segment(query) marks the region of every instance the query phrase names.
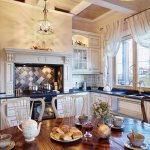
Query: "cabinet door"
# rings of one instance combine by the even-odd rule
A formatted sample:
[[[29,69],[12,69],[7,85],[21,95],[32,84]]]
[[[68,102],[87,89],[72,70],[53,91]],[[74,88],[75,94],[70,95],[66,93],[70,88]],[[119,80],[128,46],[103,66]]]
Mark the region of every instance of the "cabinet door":
[[[90,99],[90,109],[95,102],[99,102],[101,100],[102,102],[107,102],[110,106],[111,107],[111,100],[110,100],[110,96],[109,95],[101,94],[100,93],[91,93],[91,99]],[[91,109],[90,110],[91,110]]]
[[[100,59],[98,58],[100,58],[99,54],[99,50],[97,49],[91,49],[91,54],[90,52],[91,56],[91,69],[94,70],[100,70],[99,66],[100,68]]]
[[[29,114],[28,113],[30,109],[30,101],[27,99],[31,99],[28,97],[23,97],[21,98],[17,98],[7,99],[8,103],[9,101],[11,102],[7,104],[6,112],[8,120],[11,126],[16,126],[17,124],[17,122],[16,111],[19,111],[19,114],[17,115],[20,115],[19,118],[20,116],[19,120],[21,119],[28,118]],[[13,101],[17,101],[17,104],[16,102],[14,103]],[[16,110],[14,109],[18,108],[18,110]]]
[[[100,44],[100,40],[98,36],[89,36],[89,47],[93,47],[98,48],[100,46],[99,42]]]
[[[82,97],[80,97],[76,99],[76,115],[80,115],[81,109],[82,111],[83,101]],[[89,106],[88,97],[88,93],[80,93],[75,95],[85,95],[86,97],[85,108],[85,112],[84,112],[87,116],[89,113]]]
[[[140,102],[139,100],[135,100],[135,102],[133,99],[129,100],[131,99],[127,99],[123,98],[125,99],[119,99],[118,103],[119,107],[119,111],[118,112],[127,116],[138,119],[142,119],[142,115],[141,110]]]
[[[88,70],[88,50],[86,49],[74,48],[73,55],[73,67],[74,71],[79,71],[83,72]]]

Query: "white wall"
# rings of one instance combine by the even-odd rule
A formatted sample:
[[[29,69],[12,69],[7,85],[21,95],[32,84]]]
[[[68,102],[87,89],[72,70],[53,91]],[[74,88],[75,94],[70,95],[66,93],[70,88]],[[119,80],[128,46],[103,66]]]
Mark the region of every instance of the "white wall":
[[[55,11],[52,11],[48,13],[48,18],[52,23],[54,27],[54,34],[50,35],[40,35],[37,31],[37,21],[43,19],[43,8],[39,8],[35,6],[33,6],[15,1],[9,0],[0,0],[0,52],[2,52],[3,48],[13,48],[26,49],[30,49],[34,45],[38,45],[42,46],[42,42],[45,41],[46,47],[53,49],[55,51],[71,51],[72,49],[72,15],[67,14]],[[5,64],[3,56],[1,56],[0,61],[0,92],[5,92],[5,84],[4,86],[5,78]]]

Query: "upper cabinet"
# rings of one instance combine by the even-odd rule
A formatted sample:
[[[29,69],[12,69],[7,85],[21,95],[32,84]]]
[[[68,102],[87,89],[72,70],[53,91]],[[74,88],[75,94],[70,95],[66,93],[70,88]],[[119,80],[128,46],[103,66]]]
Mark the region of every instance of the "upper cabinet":
[[[100,39],[98,34],[82,31],[77,30],[73,30],[72,40],[73,48],[73,74],[95,74],[100,73]]]

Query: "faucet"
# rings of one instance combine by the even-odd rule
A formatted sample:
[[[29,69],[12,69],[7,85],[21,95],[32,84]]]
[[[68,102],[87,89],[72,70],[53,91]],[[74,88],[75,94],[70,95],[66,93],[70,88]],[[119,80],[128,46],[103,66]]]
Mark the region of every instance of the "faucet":
[[[141,96],[143,91],[144,93],[144,90],[142,88],[142,84],[144,84],[144,81],[142,80],[138,80],[140,81],[136,83],[139,84],[139,88],[138,91]]]

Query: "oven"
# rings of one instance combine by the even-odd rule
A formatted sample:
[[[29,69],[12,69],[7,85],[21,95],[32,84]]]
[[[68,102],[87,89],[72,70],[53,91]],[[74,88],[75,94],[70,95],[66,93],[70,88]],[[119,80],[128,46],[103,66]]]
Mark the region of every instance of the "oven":
[[[51,119],[55,118],[55,114],[53,110],[52,106],[51,102],[52,104],[52,98],[58,95],[54,92],[52,91],[49,93],[31,93],[33,94],[29,97],[34,98],[45,98],[45,108],[44,113],[42,119],[42,120]],[[37,120],[38,120],[38,118],[42,108],[41,106],[41,102],[34,102],[33,107],[32,115],[32,119]],[[57,108],[57,104],[55,102],[55,104]]]

